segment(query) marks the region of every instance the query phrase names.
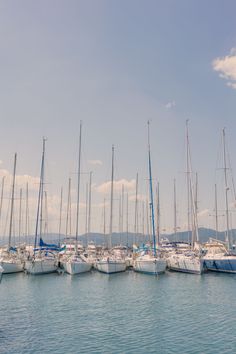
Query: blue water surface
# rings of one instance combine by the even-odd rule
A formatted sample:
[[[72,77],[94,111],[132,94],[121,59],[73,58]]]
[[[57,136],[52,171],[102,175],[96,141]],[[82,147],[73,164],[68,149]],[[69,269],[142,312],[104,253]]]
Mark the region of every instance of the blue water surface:
[[[123,273],[111,275],[94,272],[77,276],[51,274],[39,276],[20,274],[5,275],[0,286],[0,354],[38,353],[42,354],[53,353],[61,354],[78,353],[121,353],[133,354],[146,353],[171,353],[180,354],[185,353],[202,354],[219,353],[236,353],[236,306],[235,302],[236,286],[236,275],[208,273],[201,276],[196,275],[167,272],[159,277],[144,275],[130,271]]]

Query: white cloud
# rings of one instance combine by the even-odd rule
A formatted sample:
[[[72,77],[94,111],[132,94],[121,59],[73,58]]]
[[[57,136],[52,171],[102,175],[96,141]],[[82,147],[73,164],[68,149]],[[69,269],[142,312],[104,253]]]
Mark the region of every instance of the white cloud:
[[[122,190],[122,186],[124,186],[125,191],[134,191],[136,186],[136,182],[135,179],[133,179],[129,181],[125,179],[121,179],[121,180],[116,181],[115,180],[113,184],[115,193],[116,192],[120,192]],[[111,181],[107,181],[109,182],[105,182],[97,187],[96,186],[96,191],[99,193],[105,194],[110,193],[111,187]]]
[[[101,160],[88,160],[88,163],[91,165],[96,165],[101,166],[103,164]]]
[[[232,89],[236,89],[236,48],[232,48],[229,55],[226,56],[221,58],[216,58],[212,63],[213,69],[218,72],[220,77],[227,80],[227,86],[234,88]]]
[[[174,108],[176,106],[176,102],[174,100],[172,101],[171,101],[165,104],[165,108],[169,110],[170,109]]]
[[[39,177],[36,177],[28,175],[24,174],[26,175],[16,175],[16,183],[19,187],[23,187],[26,186],[27,181],[29,190],[38,190],[40,181]],[[2,179],[2,177],[5,177],[5,187],[8,188],[11,186],[13,176],[12,175],[9,171],[4,169],[0,169],[0,179]],[[0,182],[1,184],[1,180]]]
[[[138,194],[137,196],[137,200],[140,201],[147,201],[147,196],[146,195]],[[136,199],[136,195],[133,195],[129,197],[129,201],[135,201]]]

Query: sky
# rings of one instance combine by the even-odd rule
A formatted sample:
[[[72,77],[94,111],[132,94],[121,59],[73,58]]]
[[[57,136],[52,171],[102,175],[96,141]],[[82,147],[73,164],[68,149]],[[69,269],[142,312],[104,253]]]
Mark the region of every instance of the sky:
[[[46,148],[45,187],[47,194],[45,205],[45,221],[49,232],[58,232],[60,213],[60,192],[63,187],[61,232],[65,233],[68,192],[68,178],[72,179],[72,234],[75,228],[75,221],[79,134],[79,125],[82,120],[82,154],[80,200],[79,233],[84,233],[86,229],[86,189],[89,182],[89,172],[92,171],[91,216],[91,231],[103,232],[103,206],[105,198],[107,233],[109,228],[109,208],[111,169],[111,148],[115,145],[114,231],[134,230],[135,182],[138,172],[139,232],[147,231],[146,202],[148,197],[147,123],[149,119],[154,191],[159,181],[161,224],[161,232],[172,232],[174,224],[173,197],[173,180],[176,179],[177,201],[177,223],[180,230],[186,229],[187,221],[185,121],[189,119],[189,136],[191,149],[193,178],[198,173],[198,199],[199,226],[214,227],[214,187],[217,182],[220,229],[225,229],[224,184],[221,153],[222,128],[226,128],[227,151],[230,157],[232,174],[228,178],[231,226],[236,228],[234,195],[231,181],[236,167],[236,141],[233,136],[236,129],[236,50],[235,1],[211,0],[204,1],[182,0],[78,0],[62,1],[0,0],[0,161],[0,177],[5,176],[0,224],[0,234],[7,237],[9,228],[9,205],[14,153],[17,152],[17,171],[14,213],[14,229],[16,234],[26,234],[26,183],[29,183],[29,232],[33,234],[35,227],[37,196],[43,137],[47,137]],[[124,189],[123,220],[120,204],[122,185]],[[127,192],[128,196],[128,223],[127,218]]]

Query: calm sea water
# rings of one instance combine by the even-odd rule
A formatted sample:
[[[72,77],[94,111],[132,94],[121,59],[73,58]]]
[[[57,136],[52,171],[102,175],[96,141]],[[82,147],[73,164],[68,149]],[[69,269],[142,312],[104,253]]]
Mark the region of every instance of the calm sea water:
[[[164,275],[156,277],[129,272],[112,275],[102,274],[95,272],[78,276],[60,275],[55,274],[39,276],[28,276],[24,274],[5,275],[0,286],[0,353],[18,354],[23,353],[55,353],[59,354],[76,353],[161,353],[205,353],[236,353],[236,306],[235,302],[236,286],[236,276],[232,275],[211,273],[200,276],[168,272]]]

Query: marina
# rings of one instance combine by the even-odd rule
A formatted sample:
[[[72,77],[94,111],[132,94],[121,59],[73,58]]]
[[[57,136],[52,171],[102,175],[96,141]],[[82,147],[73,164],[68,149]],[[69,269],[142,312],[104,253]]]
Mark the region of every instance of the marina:
[[[236,354],[236,308],[235,304],[236,282],[236,171],[236,28],[235,24],[236,0],[200,0],[69,0],[32,1],[28,0],[0,0],[0,304],[0,354]]]

